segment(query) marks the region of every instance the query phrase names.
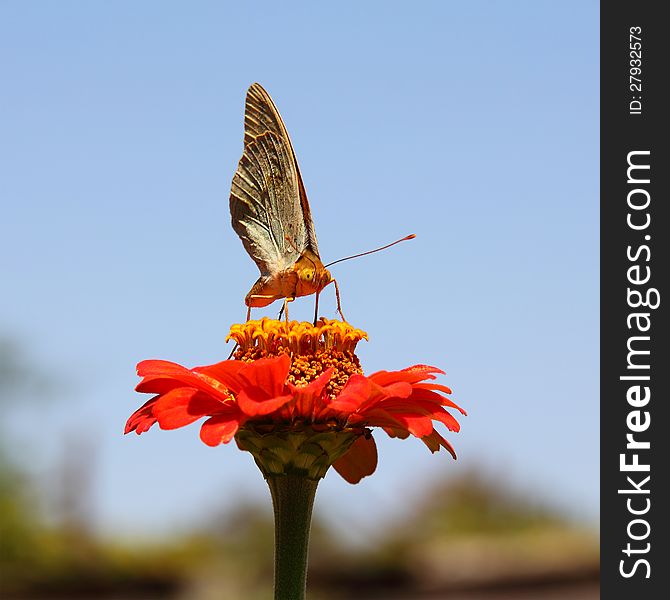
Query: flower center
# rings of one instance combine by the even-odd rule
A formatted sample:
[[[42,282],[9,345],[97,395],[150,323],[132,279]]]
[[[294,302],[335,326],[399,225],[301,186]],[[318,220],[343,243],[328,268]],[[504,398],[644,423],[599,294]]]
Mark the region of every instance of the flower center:
[[[233,339],[238,346],[233,355],[234,359],[249,362],[288,353],[292,360],[287,381],[297,386],[306,386],[328,368],[333,367],[334,371],[325,391],[334,398],[342,389],[351,375],[363,373],[359,360],[355,353],[356,344],[362,339],[369,339],[365,332],[341,321],[329,320],[322,317],[316,325],[306,322],[291,321],[287,322],[266,318],[233,325],[226,340]]]

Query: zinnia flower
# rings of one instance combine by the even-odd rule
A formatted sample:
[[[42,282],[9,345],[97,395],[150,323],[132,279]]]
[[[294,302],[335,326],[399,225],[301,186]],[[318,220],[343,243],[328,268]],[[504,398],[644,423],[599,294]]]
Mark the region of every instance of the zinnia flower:
[[[136,390],[155,395],[129,418],[124,432],[143,433],[156,423],[163,429],[176,429],[206,417],[200,431],[201,440],[212,447],[236,439],[238,447],[251,453],[266,478],[288,474],[297,475],[313,480],[321,479],[331,464],[345,480],[355,483],[374,472],[377,462],[377,449],[370,428],[379,427],[392,437],[418,437],[433,453],[443,447],[456,458],[453,448],[435,428],[437,422],[454,432],[459,431],[459,424],[447,409],[465,412],[448,398],[450,389],[433,381],[442,371],[436,367],[417,365],[398,371],[381,371],[365,376],[355,353],[356,344],[368,334],[343,322],[322,319],[315,324],[264,319],[233,326],[228,337],[238,344],[232,360],[190,369],[168,361],[149,360],[138,363],[137,372],[142,379]]]

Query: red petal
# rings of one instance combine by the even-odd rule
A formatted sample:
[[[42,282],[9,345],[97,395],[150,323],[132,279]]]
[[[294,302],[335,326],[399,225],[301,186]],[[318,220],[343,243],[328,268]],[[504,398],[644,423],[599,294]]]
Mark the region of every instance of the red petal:
[[[189,387],[198,389],[221,400],[227,399],[229,395],[223,385],[212,379],[194,372],[176,363],[159,360],[149,360],[140,362],[137,366],[138,375],[143,376],[143,381],[136,387],[137,391],[146,392],[163,393],[177,387]],[[171,380],[177,382],[174,386],[170,386],[166,380]]]
[[[376,404],[373,410],[377,408],[381,409],[394,416],[399,415],[406,415],[412,417],[426,417],[443,423],[452,431],[459,432],[460,426],[454,417],[438,404],[431,402],[410,399],[407,400],[388,399]],[[362,414],[366,416],[368,412]],[[426,433],[420,435],[426,435]]]
[[[265,416],[275,411],[290,401],[294,397],[290,394],[268,398],[263,391],[258,388],[243,389],[236,397],[237,403],[241,411],[249,417]]]
[[[184,385],[182,382],[176,379],[158,377],[156,378],[148,378],[143,380],[136,386],[135,391],[143,393],[163,394],[173,389]]]
[[[309,418],[318,416],[318,414],[325,406],[322,402],[322,396],[325,388],[331,379],[334,368],[330,367],[315,380],[303,387],[299,387],[289,384],[289,388],[294,398],[294,413],[291,417],[302,417]]]
[[[431,413],[430,417],[434,420],[438,421],[444,424],[450,431],[455,432],[460,432],[460,425],[453,416],[449,413],[445,411]]]
[[[394,429],[403,429],[415,436],[420,438],[429,434],[433,429],[433,424],[430,417],[411,412],[387,411],[380,407],[372,410],[365,414],[364,422],[370,426],[392,427]]]
[[[431,434],[422,438],[422,440],[433,453],[437,451],[442,447],[443,447],[451,454],[454,459],[457,459],[457,457],[454,449],[449,442],[440,435],[437,431],[433,430]]]
[[[376,469],[377,463],[377,452],[376,445],[371,435],[370,437],[360,436],[352,445],[348,452],[337,460],[333,465],[336,471],[348,482],[352,484],[356,484],[364,477],[373,474]]]
[[[282,354],[281,356],[256,360],[252,363],[245,364],[245,368],[240,372],[240,376],[244,381],[244,389],[256,387],[263,391],[268,398],[284,395],[286,384],[286,379],[288,375],[291,363],[290,357],[286,354]]]
[[[364,412],[368,409],[373,407],[383,401],[390,399],[405,399],[410,397],[412,393],[412,385],[406,382],[397,382],[384,386],[380,386],[373,382],[371,385],[372,391],[371,397],[361,405],[358,412]]]
[[[361,375],[352,375],[342,391],[334,401],[329,404],[329,408],[343,415],[347,416],[355,413],[364,414],[381,402],[391,398],[408,398],[412,393],[412,386],[405,382],[398,382],[392,383],[387,386],[380,386]]]
[[[363,375],[354,374],[350,376],[341,393],[329,404],[328,408],[335,412],[346,416],[356,411],[364,402],[370,398],[372,387],[371,382]]]
[[[448,406],[457,410],[466,417],[467,415],[465,410],[448,398],[442,395],[425,388],[424,388],[422,384],[416,384],[414,387],[414,391],[411,398],[418,400],[434,402],[444,406]]]
[[[382,409],[375,408],[362,415],[356,414],[350,415],[347,421],[349,425],[363,425],[373,427],[377,427],[397,429],[406,429],[405,423],[398,419],[388,412]]]
[[[125,434],[135,430],[138,435],[148,430],[156,422],[156,418],[153,415],[153,408],[158,397],[153,397],[131,415],[126,424],[124,431]]]
[[[283,354],[278,357],[257,360],[253,363],[245,364],[245,368],[239,372],[239,377],[242,382],[242,386],[236,398],[238,404],[243,413],[251,417],[267,415],[277,410],[292,399],[292,395],[287,392],[286,380],[290,366],[290,356]]]
[[[379,402],[389,398],[408,398],[412,392],[412,386],[404,382],[395,382],[382,387],[363,375],[354,374],[349,378],[344,388],[334,401],[329,404],[330,408],[343,414],[350,414],[356,412],[364,412]]]
[[[440,374],[444,374],[444,372],[438,368],[426,365],[415,365],[399,371],[379,371],[368,376],[370,380],[377,384],[382,386],[397,382],[402,381],[412,384],[428,379],[435,379],[435,373]]]
[[[409,432],[403,429],[396,429],[388,427],[384,427],[383,429],[388,436],[392,438],[398,438],[403,440],[409,438]]]
[[[144,360],[137,364],[136,370],[138,375],[144,379],[134,388],[139,392],[161,394],[170,390],[183,384],[177,377],[188,371],[185,367],[173,362],[161,360]]]
[[[237,393],[244,387],[245,381],[239,376],[240,372],[247,368],[248,364],[237,360],[226,360],[212,365],[195,367],[193,372],[206,376],[206,378],[217,381],[233,393]]]
[[[225,405],[207,395],[192,388],[178,388],[165,394],[158,399],[153,409],[153,413],[162,429],[175,429],[189,424],[204,416],[216,414],[225,409]]]
[[[436,390],[444,392],[445,394],[449,394],[453,393],[451,389],[444,385],[433,383],[417,383],[413,385],[415,388],[420,389]]]
[[[213,416],[203,423],[200,433],[200,437],[203,442],[210,446],[216,446],[222,443],[227,443],[232,439],[239,428],[241,422],[232,414],[228,415],[221,415]]]
[[[393,413],[393,417],[399,420],[405,424],[407,430],[416,437],[421,438],[430,434],[433,430],[433,424],[430,417],[407,413],[403,414]]]

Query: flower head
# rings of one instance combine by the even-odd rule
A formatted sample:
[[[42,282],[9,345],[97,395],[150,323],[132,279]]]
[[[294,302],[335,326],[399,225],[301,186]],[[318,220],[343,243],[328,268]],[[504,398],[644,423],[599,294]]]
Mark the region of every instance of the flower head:
[[[465,412],[447,397],[452,390],[432,381],[442,370],[420,364],[398,371],[380,371],[365,377],[355,352],[357,342],[368,337],[366,333],[340,321],[319,320],[316,325],[304,322],[285,322],[265,318],[232,326],[229,336],[238,346],[232,358],[213,365],[189,369],[169,361],[149,360],[138,363],[137,372],[142,379],[136,390],[155,395],[129,418],[125,431],[146,432],[156,421],[162,429],[175,429],[206,417],[200,432],[201,440],[212,447],[234,439],[241,449],[250,451],[266,477],[288,473],[301,473],[312,479],[320,479],[331,465],[349,482],[354,483],[374,472],[377,462],[377,452],[370,428],[379,427],[392,437],[407,438],[410,434],[421,439],[433,453],[443,447],[456,457],[453,447],[435,430],[434,423],[441,423],[456,433],[460,426],[447,408]]]

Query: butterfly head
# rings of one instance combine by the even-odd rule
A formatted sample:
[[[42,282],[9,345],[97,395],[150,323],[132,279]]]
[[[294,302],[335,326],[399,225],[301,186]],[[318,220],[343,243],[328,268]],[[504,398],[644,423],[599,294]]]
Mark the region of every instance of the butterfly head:
[[[324,268],[318,270],[311,266],[300,269],[298,273],[298,277],[302,285],[307,287],[312,286],[320,290],[331,282],[332,277],[329,271]]]
[[[307,249],[302,255],[295,265],[295,269],[297,276],[297,295],[301,296],[319,292],[332,281],[332,277],[329,271],[323,265],[318,256]]]

